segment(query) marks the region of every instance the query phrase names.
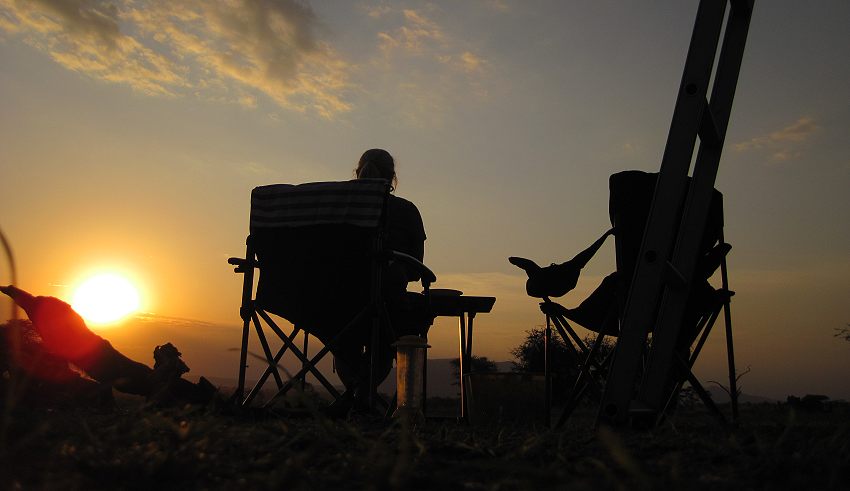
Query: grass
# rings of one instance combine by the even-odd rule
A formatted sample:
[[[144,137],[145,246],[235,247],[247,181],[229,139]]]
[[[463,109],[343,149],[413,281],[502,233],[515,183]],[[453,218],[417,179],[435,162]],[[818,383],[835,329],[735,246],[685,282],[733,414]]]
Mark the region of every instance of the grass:
[[[429,422],[417,429],[366,417],[333,421],[315,415],[298,418],[211,408],[153,409],[130,399],[119,399],[116,409],[16,410],[9,415],[8,432],[0,444],[1,486],[12,489],[138,489],[161,488],[220,489],[238,487],[248,489],[576,489],[846,489],[850,482],[850,404],[833,403],[820,412],[799,412],[783,404],[743,405],[739,429],[726,431],[700,409],[685,409],[654,431],[592,431],[592,409],[583,407],[561,431],[509,426],[472,427],[450,423]]]

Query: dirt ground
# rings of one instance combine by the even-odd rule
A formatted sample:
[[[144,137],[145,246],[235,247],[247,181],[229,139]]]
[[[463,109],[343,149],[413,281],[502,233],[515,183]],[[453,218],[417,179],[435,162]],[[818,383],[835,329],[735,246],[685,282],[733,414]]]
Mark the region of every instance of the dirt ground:
[[[832,403],[815,410],[794,409],[785,404],[743,405],[737,429],[725,429],[700,408],[683,408],[659,428],[648,430],[593,430],[593,409],[581,408],[562,430],[503,424],[474,427],[451,420],[430,420],[415,428],[365,415],[334,421],[313,413],[299,416],[237,411],[222,407],[167,409],[146,408],[138,401],[119,399],[117,407],[106,409],[15,409],[4,412],[0,437],[1,487],[11,489],[216,489],[239,487],[246,489],[660,489],[847,489],[850,484],[850,404]]]

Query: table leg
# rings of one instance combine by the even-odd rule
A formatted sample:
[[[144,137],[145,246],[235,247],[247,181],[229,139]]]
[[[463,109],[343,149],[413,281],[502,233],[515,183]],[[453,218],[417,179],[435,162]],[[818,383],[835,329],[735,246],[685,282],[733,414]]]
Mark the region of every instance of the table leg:
[[[423,377],[422,394],[421,407],[423,415],[427,417],[427,387],[428,379],[427,375],[428,371],[428,353],[426,347],[425,353],[425,357],[423,369]],[[426,345],[428,344],[427,333],[424,336]]]
[[[465,314],[461,314],[459,318],[459,377],[460,399],[460,417],[462,420],[466,420],[466,393],[464,385],[464,377],[466,368],[466,342],[465,338],[466,324]]]
[[[546,318],[546,325],[544,335],[544,397],[545,427],[550,428],[551,410],[552,381],[551,366],[551,351],[552,347],[551,332],[551,318],[547,313]]]
[[[466,369],[471,369],[472,358],[473,336],[473,321],[476,314],[472,312],[468,312],[468,317],[467,334],[466,341],[466,353],[467,359],[466,361],[470,364]]]

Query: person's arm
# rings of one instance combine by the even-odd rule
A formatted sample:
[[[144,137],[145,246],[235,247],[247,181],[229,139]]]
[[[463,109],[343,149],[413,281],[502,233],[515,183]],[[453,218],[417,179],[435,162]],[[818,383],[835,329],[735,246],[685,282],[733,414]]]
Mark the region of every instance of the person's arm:
[[[391,196],[389,222],[389,248],[408,255],[423,263],[424,255],[424,243],[426,239],[423,221],[417,207],[412,203],[402,198]],[[417,281],[421,279],[421,274],[418,269],[405,264],[404,271],[407,282]]]

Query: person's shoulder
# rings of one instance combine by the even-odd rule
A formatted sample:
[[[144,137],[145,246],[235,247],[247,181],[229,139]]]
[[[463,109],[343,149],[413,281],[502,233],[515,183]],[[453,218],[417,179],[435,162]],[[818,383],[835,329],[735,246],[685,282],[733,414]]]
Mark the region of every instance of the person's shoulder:
[[[411,230],[423,240],[425,237],[424,226],[421,215],[417,207],[410,201],[394,195],[390,195],[388,206],[388,213],[390,217],[390,221],[397,226],[401,226]]]
[[[409,212],[414,212],[419,214],[418,209],[415,204],[408,200],[404,198],[393,195],[389,195],[389,206],[395,209],[399,210],[403,210]]]

